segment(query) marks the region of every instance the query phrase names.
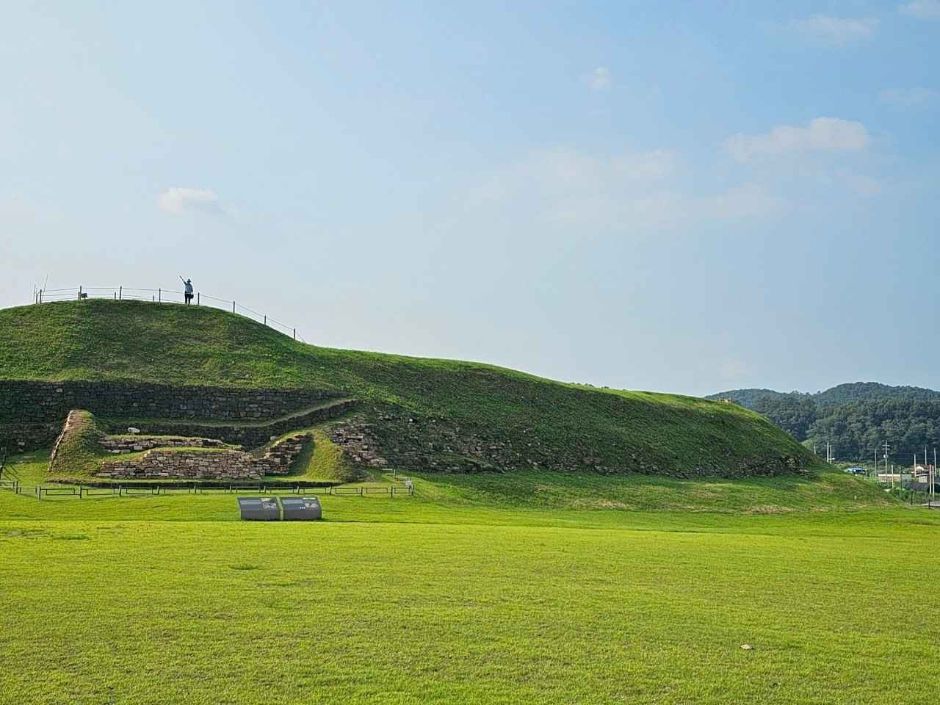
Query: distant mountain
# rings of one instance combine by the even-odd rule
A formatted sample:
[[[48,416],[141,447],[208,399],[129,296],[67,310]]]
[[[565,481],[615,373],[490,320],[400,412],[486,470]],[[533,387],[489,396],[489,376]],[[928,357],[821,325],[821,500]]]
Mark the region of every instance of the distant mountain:
[[[940,392],[931,389],[908,386],[892,386],[871,382],[858,382],[841,384],[824,391],[812,395],[818,404],[837,405],[855,402],[875,400],[924,401],[940,400]]]
[[[828,442],[834,445],[837,459],[866,460],[881,454],[882,443],[889,442],[891,457],[904,464],[910,462],[915,454],[922,454],[925,447],[940,447],[940,391],[908,386],[892,386],[870,382],[845,383],[814,394],[797,392],[784,393],[772,390],[754,389],[731,390],[706,397],[710,399],[726,399],[762,414],[806,445],[821,448]]]

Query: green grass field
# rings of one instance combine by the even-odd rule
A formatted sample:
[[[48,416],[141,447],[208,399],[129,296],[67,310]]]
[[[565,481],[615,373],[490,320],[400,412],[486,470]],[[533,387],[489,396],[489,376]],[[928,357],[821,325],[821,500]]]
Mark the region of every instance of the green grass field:
[[[940,689],[940,623],[932,612],[939,575],[940,514],[898,505],[865,481],[832,473],[816,478],[702,482],[529,473],[506,476],[417,476],[415,498],[323,497],[326,521],[315,524],[254,524],[238,522],[232,495],[46,500],[0,493],[0,703],[152,704],[357,703],[929,703]],[[14,466],[26,479],[41,477],[43,457],[34,454]]]

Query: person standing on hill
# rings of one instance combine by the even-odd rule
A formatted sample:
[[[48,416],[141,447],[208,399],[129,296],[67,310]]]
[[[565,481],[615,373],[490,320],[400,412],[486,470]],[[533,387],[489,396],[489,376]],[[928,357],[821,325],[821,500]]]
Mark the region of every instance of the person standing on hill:
[[[181,275],[180,278],[184,284],[184,296],[185,304],[189,305],[192,301],[194,295],[193,292],[193,286],[190,278],[184,279]]]

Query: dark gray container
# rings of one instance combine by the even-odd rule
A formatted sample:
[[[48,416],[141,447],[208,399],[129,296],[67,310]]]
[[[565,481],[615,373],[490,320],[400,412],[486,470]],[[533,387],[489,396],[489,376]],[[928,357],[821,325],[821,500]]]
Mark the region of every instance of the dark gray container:
[[[242,520],[253,521],[277,521],[281,519],[281,514],[280,507],[276,498],[272,497],[239,497],[237,499]]]
[[[318,497],[282,497],[281,502],[283,509],[283,519],[286,521],[313,521],[322,519],[322,509]]]

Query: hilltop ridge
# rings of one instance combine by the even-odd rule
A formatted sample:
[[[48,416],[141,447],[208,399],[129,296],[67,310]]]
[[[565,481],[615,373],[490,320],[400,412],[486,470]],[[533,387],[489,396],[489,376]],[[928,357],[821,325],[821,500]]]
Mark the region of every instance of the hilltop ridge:
[[[178,386],[211,385],[245,388],[312,389],[354,397],[361,403],[355,413],[341,421],[344,435],[369,448],[395,467],[442,471],[507,470],[523,468],[696,476],[774,475],[802,471],[814,464],[815,457],[761,416],[736,406],[676,395],[585,388],[487,364],[332,349],[297,342],[249,319],[213,309],[141,302],[92,300],[0,309],[0,380],[147,382]]]

